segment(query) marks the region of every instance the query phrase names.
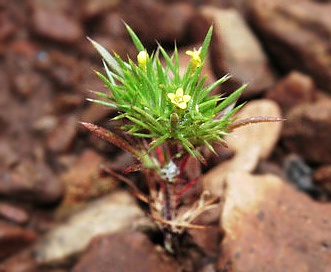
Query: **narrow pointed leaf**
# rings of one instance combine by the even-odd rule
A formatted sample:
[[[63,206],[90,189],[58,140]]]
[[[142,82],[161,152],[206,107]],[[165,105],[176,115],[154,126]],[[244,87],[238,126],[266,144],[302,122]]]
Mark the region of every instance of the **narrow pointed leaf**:
[[[93,124],[84,122],[80,122],[83,126],[97,136],[107,141],[124,150],[132,154],[139,159],[141,159],[141,153],[127,142],[120,137],[110,131],[106,129]]]
[[[88,38],[88,39],[99,53],[111,68],[119,74],[122,75],[122,71],[119,66],[115,58],[101,45],[95,41],[90,38]]]
[[[138,51],[144,51],[145,49],[143,45],[138,37],[129,25],[125,24],[125,26],[130,36]]]
[[[255,116],[257,117],[252,117],[238,120],[233,123],[228,127],[229,131],[231,131],[237,128],[248,125],[252,124],[270,122],[281,122],[287,120],[284,118],[278,117],[260,116]]]

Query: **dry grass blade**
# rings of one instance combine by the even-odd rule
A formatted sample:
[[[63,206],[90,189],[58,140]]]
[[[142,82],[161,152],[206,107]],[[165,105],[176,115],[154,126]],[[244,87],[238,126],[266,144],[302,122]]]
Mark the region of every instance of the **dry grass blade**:
[[[143,194],[136,186],[131,180],[117,173],[108,167],[104,167],[106,166],[102,167],[102,170],[119,180],[125,183],[133,190],[133,194],[140,200],[146,203],[148,203],[148,197]]]
[[[149,217],[158,222],[166,226],[174,227],[179,228],[183,228],[198,229],[203,230],[209,228],[210,228],[210,226],[202,225],[197,225],[184,222],[180,222],[172,221],[165,220],[159,217],[154,216],[150,214],[148,214]]]
[[[110,131],[106,129],[93,124],[84,122],[80,122],[83,126],[97,136],[109,142],[126,151],[132,154],[139,159],[141,159],[141,154],[138,150],[134,148],[127,142],[115,134]]]
[[[286,120],[285,118],[277,117],[259,116],[255,116],[257,117],[252,117],[238,120],[233,123],[229,125],[228,130],[229,132],[240,127],[245,126],[251,124],[259,123],[274,122],[281,122]]]

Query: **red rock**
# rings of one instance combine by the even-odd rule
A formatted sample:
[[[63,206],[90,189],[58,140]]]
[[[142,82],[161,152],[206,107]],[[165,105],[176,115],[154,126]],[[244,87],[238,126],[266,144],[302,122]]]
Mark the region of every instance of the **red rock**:
[[[330,143],[331,127],[331,99],[324,99],[311,104],[303,104],[293,108],[286,116],[287,120],[284,124],[284,128],[282,134],[283,141],[288,150],[299,155],[309,163],[318,163],[327,164],[331,162],[331,147]]]
[[[295,106],[305,103],[309,103],[314,101],[316,97],[315,89],[315,85],[312,79],[308,76],[296,71],[293,71],[284,78],[276,83],[276,85],[269,90],[266,96],[269,99],[271,99],[278,103],[278,104],[285,113]]]
[[[38,271],[36,262],[31,252],[31,251],[28,250],[21,253],[16,254],[7,259],[0,264],[0,271],[11,272],[34,272]]]
[[[110,114],[115,112],[113,108],[101,106],[101,105],[94,103],[90,103],[84,110],[81,114],[79,121],[84,122],[96,123],[97,122],[101,120],[110,115]]]
[[[16,155],[14,148],[7,143],[3,142],[0,142],[0,151],[1,149],[0,155],[0,159],[3,165],[3,167],[8,168],[9,168],[18,163],[19,161],[19,157],[17,153]]]
[[[187,31],[188,32],[187,37],[188,41],[193,44],[198,43],[202,43],[210,26],[210,20],[200,12],[197,11],[193,18],[189,21],[189,27]]]
[[[84,1],[80,1],[80,9],[81,15],[84,19],[88,19],[97,16],[99,16],[117,7],[121,1],[119,0],[105,0],[107,1],[101,0],[82,0]]]
[[[218,7],[223,8],[235,8],[240,11],[244,11],[245,9],[246,1],[244,0],[238,0],[234,1],[230,0],[201,0],[201,2],[198,2],[202,5],[206,5]]]
[[[101,236],[92,240],[88,248],[79,261],[73,269],[72,272],[94,271],[103,272],[117,272],[121,271],[140,272],[152,271],[167,272],[177,271],[179,267],[175,260],[157,251],[156,247],[150,241],[147,236],[137,232],[120,232],[116,234]]]
[[[73,15],[66,14],[64,10],[62,10],[61,1],[57,1],[53,3],[43,0],[34,0],[31,5],[32,7],[32,12],[31,16],[32,22],[32,27],[34,32],[39,35],[59,42],[66,43],[77,43],[83,36],[83,29],[79,21],[72,16]]]
[[[66,193],[64,199],[62,203],[64,206],[81,202],[85,201],[89,199],[104,195],[104,194],[108,193],[117,187],[117,182],[111,177],[107,176],[103,177],[101,174],[101,167],[104,162],[103,158],[95,152],[91,150],[87,150],[81,154],[73,165],[69,168],[67,172],[63,173],[61,178],[66,188]]]
[[[60,114],[62,113],[71,112],[78,108],[82,103],[83,105],[84,98],[82,94],[77,93],[71,94],[64,93],[56,96],[54,101],[53,108],[54,106],[53,112]]]
[[[48,52],[43,52],[44,56],[43,57],[44,61],[39,61],[39,67],[46,71],[46,72],[51,79],[61,86],[65,87],[69,87],[71,88],[77,86],[81,81],[83,77],[83,67],[82,63],[80,63],[78,59],[73,57],[72,55],[66,54],[58,50],[53,50]]]
[[[34,132],[44,135],[55,129],[58,123],[58,120],[56,116],[54,115],[45,115],[35,121],[32,126],[34,131]]]
[[[106,15],[102,18],[101,19],[100,24],[98,27],[98,31],[111,37],[118,38],[127,38],[127,32],[122,20],[123,20],[120,13],[119,15],[119,12],[111,12]]]
[[[330,195],[331,193],[331,166],[329,163],[328,165],[324,165],[316,169],[313,176],[314,180],[314,184],[319,188],[326,192],[326,193]]]
[[[20,227],[1,221],[0,222],[0,259],[7,257],[31,244],[37,237],[37,236],[33,231],[24,229]]]
[[[229,93],[240,87],[242,84],[247,83],[249,84],[247,88],[243,93],[243,97],[248,97],[260,94],[275,83],[275,79],[268,60],[257,38],[241,16],[235,9],[223,9],[205,6],[200,9],[201,14],[210,20],[210,24],[214,24],[215,28],[210,52],[212,63],[217,77],[221,77],[228,73],[233,77],[222,86],[224,90]]]
[[[28,221],[29,217],[28,213],[24,210],[18,207],[5,203],[0,203],[0,216],[5,218],[15,223],[22,224],[26,223]]]
[[[43,162],[38,162],[26,159],[14,168],[6,171],[2,173],[2,177],[0,180],[0,193],[14,199],[36,203],[53,203],[58,201],[62,197],[63,191],[63,187],[50,168]]]
[[[37,73],[33,72],[29,73],[17,74],[13,80],[14,89],[16,94],[21,97],[26,98],[32,95],[32,94],[35,90],[35,88],[39,85],[40,81],[40,77]]]
[[[217,257],[219,253],[219,242],[220,244],[222,234],[219,227],[219,223],[221,211],[221,205],[220,207],[205,212],[196,219],[194,220],[194,224],[202,225],[206,226],[206,229],[189,229],[188,232],[192,238],[195,244],[199,246],[204,252],[204,253],[210,257]]]
[[[96,123],[116,113],[116,110],[113,108],[100,105],[92,102],[88,102],[86,106],[80,114],[79,119],[80,122]],[[104,85],[102,81],[93,73],[89,72],[85,79],[83,83],[82,89],[87,90],[105,92],[107,94],[108,90]],[[92,93],[86,95],[94,99],[98,99],[98,97]],[[99,62],[101,59],[99,56]],[[100,68],[96,69],[100,71]]]
[[[266,47],[272,55],[276,63],[285,71],[296,70],[301,71],[313,77],[316,84],[320,87],[331,92],[331,53],[329,49],[329,41],[331,37],[331,33],[329,29],[331,22],[330,11],[331,13],[331,3],[319,3],[315,1],[303,1],[255,0],[248,2],[250,8],[248,14],[253,25],[257,30],[264,41]]]
[[[330,252],[331,236],[329,230],[331,226],[329,215],[331,211],[331,205],[316,202],[304,194],[296,190],[277,177],[270,175],[264,175],[254,176],[250,174],[237,172],[230,175],[228,179],[228,185],[221,222],[223,228],[225,232],[225,236],[220,246],[220,253],[218,267],[220,271],[252,272],[260,271],[277,272],[304,271],[329,271],[331,266]]]
[[[12,20],[13,19],[10,19],[9,15],[3,12],[1,12],[0,15],[0,41],[2,41],[6,40],[12,36],[17,30],[16,26],[15,25]]]
[[[48,134],[47,139],[47,148],[51,151],[55,153],[62,153],[69,152],[72,146],[78,131],[78,122],[76,118],[77,117],[71,116],[61,120],[55,128]]]
[[[23,98],[29,98],[32,94],[36,93],[36,91],[40,86],[42,80],[40,75],[35,71],[34,66],[34,60],[37,50],[36,45],[29,41],[22,40],[14,42],[10,45],[10,49],[6,55],[6,61],[7,69],[12,89],[15,94]]]
[[[121,152],[113,158],[111,162],[109,162],[109,166],[112,170],[117,172],[120,173],[124,173],[125,170],[131,166],[135,164],[137,164],[137,162],[136,158],[132,156],[133,155],[127,152]],[[97,139],[100,141],[100,138]]]
[[[195,16],[195,11],[192,5],[183,3],[165,4],[158,1],[148,0],[137,1],[135,0],[128,0],[124,2],[123,1],[120,9],[120,13],[125,22],[132,26],[144,43],[155,43],[155,40],[162,42],[164,41],[172,43],[176,41],[179,43],[183,41],[188,28],[188,22]]]

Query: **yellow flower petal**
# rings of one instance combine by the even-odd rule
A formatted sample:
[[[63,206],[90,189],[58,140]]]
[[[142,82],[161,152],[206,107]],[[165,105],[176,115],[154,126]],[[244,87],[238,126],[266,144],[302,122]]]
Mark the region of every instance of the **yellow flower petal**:
[[[174,99],[176,95],[174,93],[170,93],[167,95],[170,100],[173,100]]]
[[[142,67],[146,67],[146,64],[149,57],[148,53],[144,50],[145,51],[140,51],[137,56],[137,58],[138,64],[142,66]]]
[[[187,107],[187,103],[185,102],[181,102],[177,104],[178,107],[182,109],[186,109]]]
[[[183,88],[178,88],[176,91],[176,93],[171,93],[167,94],[168,98],[170,99],[173,104],[182,109],[186,109],[187,107],[187,103],[191,98],[191,96],[189,95],[184,95],[184,91]]]
[[[190,56],[193,56],[194,54],[195,53],[191,50],[187,50],[185,53]]]
[[[190,101],[191,97],[190,95],[184,95],[182,99],[185,103],[186,102]]]
[[[200,59],[201,48],[202,50],[201,46],[198,50],[194,49],[194,51],[188,50],[186,52],[187,55],[191,56],[191,60],[193,65],[197,68],[197,67],[201,66],[202,62],[201,57]]]
[[[182,97],[184,92],[182,88],[178,88],[176,91],[176,96],[178,96]]]

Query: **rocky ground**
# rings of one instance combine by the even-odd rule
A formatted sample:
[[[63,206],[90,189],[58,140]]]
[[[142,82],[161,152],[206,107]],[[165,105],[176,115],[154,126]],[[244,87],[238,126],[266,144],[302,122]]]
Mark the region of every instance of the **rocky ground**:
[[[202,0],[198,1],[114,0],[0,0],[0,159],[0,271],[6,272],[161,271],[195,271],[199,272],[228,271],[248,272],[331,271],[331,147],[330,143],[331,127],[331,1],[305,0]],[[176,258],[166,254],[160,245],[160,238],[153,225],[144,214],[144,209],[120,182],[100,172],[100,165],[109,165],[119,173],[133,162],[132,158],[115,147],[92,136],[79,125],[78,121],[91,122],[109,128],[115,125],[108,120],[117,113],[86,101],[90,90],[104,90],[103,86],[93,73],[93,69],[100,69],[100,59],[85,37],[89,36],[124,57],[129,56],[135,58],[136,53],[123,26],[122,20],[128,23],[137,33],[149,49],[155,48],[155,40],[170,48],[176,39],[183,65],[189,61],[184,52],[189,48],[198,48],[211,22],[215,27],[209,58],[205,71],[209,76],[209,83],[229,72],[233,77],[220,91],[229,93],[244,82],[250,84],[242,99],[249,102],[239,114],[243,117],[265,115],[286,117],[283,123],[270,123],[245,127],[236,131],[236,137],[228,139],[229,149],[219,149],[219,158],[206,153],[209,163],[202,169],[191,161],[192,176],[203,175],[201,186],[223,199],[220,208],[203,215],[197,223],[210,225],[207,230],[190,230],[183,244],[183,254]],[[141,187],[144,179],[132,174],[131,178]]]

